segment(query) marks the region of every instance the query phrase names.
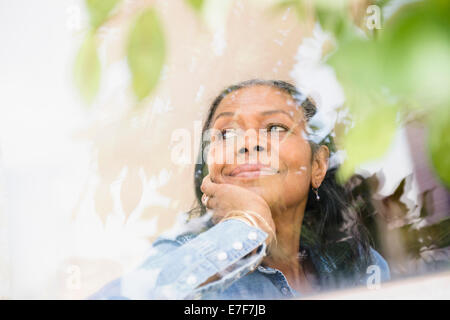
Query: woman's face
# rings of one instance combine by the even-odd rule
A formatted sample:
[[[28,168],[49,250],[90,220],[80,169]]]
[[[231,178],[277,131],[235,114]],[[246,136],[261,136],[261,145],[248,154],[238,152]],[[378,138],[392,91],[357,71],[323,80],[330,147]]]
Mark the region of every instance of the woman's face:
[[[214,134],[208,155],[208,169],[213,182],[239,185],[255,192],[264,198],[270,207],[288,208],[306,201],[312,180],[317,180],[320,163],[316,165],[312,158],[312,152],[305,133],[305,118],[301,108],[297,107],[290,95],[276,88],[263,85],[257,85],[240,89],[229,94],[221,101],[213,116],[210,128]]]

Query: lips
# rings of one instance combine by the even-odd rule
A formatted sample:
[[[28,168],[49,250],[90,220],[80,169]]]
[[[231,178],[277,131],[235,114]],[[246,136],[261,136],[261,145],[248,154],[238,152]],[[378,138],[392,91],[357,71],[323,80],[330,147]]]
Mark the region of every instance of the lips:
[[[233,169],[229,175],[235,177],[257,177],[267,175],[273,175],[279,172],[275,169],[269,166],[260,164],[244,164],[238,166],[234,169]]]

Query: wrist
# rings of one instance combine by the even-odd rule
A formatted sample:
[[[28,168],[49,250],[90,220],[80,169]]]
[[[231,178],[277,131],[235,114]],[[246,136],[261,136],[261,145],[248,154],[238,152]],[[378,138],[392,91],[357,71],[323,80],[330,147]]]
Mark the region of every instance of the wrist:
[[[224,217],[221,222],[226,220],[233,219],[239,220],[244,222],[253,227],[260,229],[268,234],[269,236],[267,239],[267,246],[274,240],[276,241],[275,227],[270,225],[261,215],[256,212],[248,210],[230,210]]]

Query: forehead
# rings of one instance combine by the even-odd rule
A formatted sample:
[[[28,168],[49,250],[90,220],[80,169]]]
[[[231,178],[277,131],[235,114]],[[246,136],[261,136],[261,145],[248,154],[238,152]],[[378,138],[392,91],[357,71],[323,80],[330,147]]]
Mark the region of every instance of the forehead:
[[[286,92],[277,88],[265,85],[255,85],[253,86],[239,89],[230,93],[221,101],[214,114],[213,119],[217,115],[223,112],[246,113],[257,113],[272,110],[282,110],[288,112],[294,119],[302,116],[303,112],[297,105],[292,97]]]

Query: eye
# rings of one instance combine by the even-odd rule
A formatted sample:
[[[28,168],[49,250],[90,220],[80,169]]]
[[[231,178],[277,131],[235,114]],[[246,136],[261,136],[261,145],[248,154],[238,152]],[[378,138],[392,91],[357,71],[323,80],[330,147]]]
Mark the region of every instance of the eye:
[[[268,126],[267,129],[268,132],[287,132],[289,130],[286,126],[279,124],[272,124]]]
[[[236,129],[225,129],[221,131],[222,135],[222,138],[225,139],[236,137],[237,135]]]

